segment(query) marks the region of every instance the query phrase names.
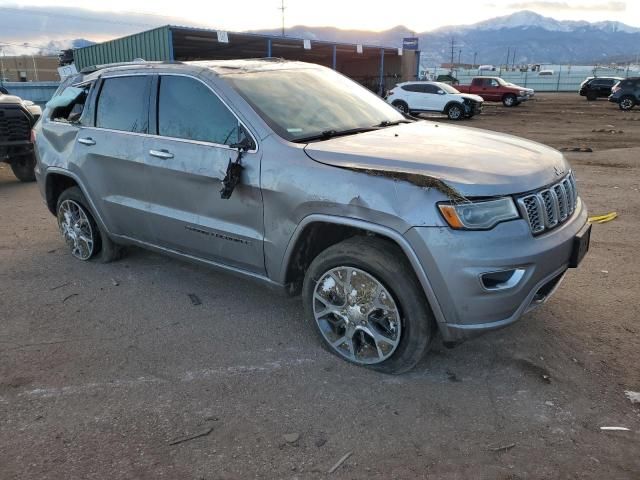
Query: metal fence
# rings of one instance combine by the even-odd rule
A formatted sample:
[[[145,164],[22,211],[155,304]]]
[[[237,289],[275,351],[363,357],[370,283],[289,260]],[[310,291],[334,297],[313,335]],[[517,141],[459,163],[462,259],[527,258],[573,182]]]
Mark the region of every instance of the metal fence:
[[[628,68],[610,69],[598,69],[594,67],[564,66],[560,65],[542,69],[553,73],[541,76],[539,71],[524,71],[496,68],[496,70],[458,69],[453,71],[453,76],[459,80],[461,84],[469,84],[474,76],[498,76],[509,82],[522,86],[545,92],[573,92],[578,90],[581,84],[587,77],[600,76],[609,76],[625,78],[631,76],[640,76],[640,71]],[[421,69],[427,77],[435,79],[439,75],[446,75],[452,72],[448,69],[436,67]]]
[[[8,90],[11,95],[17,96],[25,100],[30,100],[40,105],[44,105],[53,95],[59,85],[59,82],[2,82],[2,86]]]

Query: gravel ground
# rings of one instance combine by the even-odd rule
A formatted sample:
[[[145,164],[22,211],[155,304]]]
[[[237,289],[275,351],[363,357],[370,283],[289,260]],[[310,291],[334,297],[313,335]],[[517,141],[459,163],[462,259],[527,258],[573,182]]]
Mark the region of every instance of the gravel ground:
[[[0,171],[0,479],[80,479],[415,478],[444,479],[640,479],[640,408],[625,397],[625,390],[640,391],[639,267],[640,223],[640,109],[624,114],[605,101],[587,102],[575,95],[547,95],[513,109],[492,105],[469,125],[517,134],[558,147],[592,147],[593,153],[568,153],[577,173],[579,189],[594,215],[616,210],[620,218],[594,227],[590,252],[578,271],[571,271],[553,300],[515,325],[448,350],[437,341],[431,354],[410,374],[390,377],[349,365],[321,349],[303,318],[300,300],[277,296],[251,282],[133,248],[120,262],[105,265],[75,261],[67,252],[35,185],[18,183],[4,164]],[[624,426],[630,432],[604,432],[601,426]],[[353,454],[331,474],[326,473],[348,452]],[[196,294],[202,304],[193,306],[188,294]]]

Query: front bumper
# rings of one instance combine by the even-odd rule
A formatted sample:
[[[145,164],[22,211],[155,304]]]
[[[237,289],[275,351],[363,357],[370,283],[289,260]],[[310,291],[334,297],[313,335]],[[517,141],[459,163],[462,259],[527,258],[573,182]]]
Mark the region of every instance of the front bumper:
[[[518,320],[521,316],[542,304],[553,294],[565,275],[572,251],[574,238],[587,222],[587,211],[580,200],[572,217],[562,225],[544,234],[533,238],[528,223],[524,220],[505,222],[488,231],[458,231],[443,227],[416,227],[409,230],[405,235],[418,255],[432,288],[443,318],[437,319],[444,341],[455,342],[470,338],[484,332],[504,327]],[[525,270],[520,280],[507,288],[496,290],[488,290],[481,280],[481,274],[511,269]]]

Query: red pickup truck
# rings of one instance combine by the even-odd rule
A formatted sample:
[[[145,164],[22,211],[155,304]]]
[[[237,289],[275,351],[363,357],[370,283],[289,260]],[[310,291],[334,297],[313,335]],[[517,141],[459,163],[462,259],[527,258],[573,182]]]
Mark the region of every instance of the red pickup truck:
[[[494,102],[501,102],[507,107],[512,107],[518,105],[522,102],[528,100],[534,96],[534,90],[516,85],[508,82],[499,77],[483,77],[474,77],[470,85],[457,85],[454,87],[462,93],[474,94],[482,97],[485,101]]]

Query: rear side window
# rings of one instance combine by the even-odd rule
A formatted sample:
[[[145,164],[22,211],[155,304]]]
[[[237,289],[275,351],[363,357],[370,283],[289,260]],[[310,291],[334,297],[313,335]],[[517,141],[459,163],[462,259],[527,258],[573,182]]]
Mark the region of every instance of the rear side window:
[[[105,79],[97,102],[96,121],[96,127],[138,133],[146,133],[148,129],[148,120],[149,76],[130,76],[128,77],[117,77]]]
[[[421,85],[417,84],[409,84],[407,85],[403,85],[401,88],[406,91],[413,92],[422,92]]]
[[[192,78],[181,76],[161,76],[160,81],[158,105],[158,134],[161,136],[228,145],[238,142],[239,124],[237,119],[215,94],[204,84]]]

